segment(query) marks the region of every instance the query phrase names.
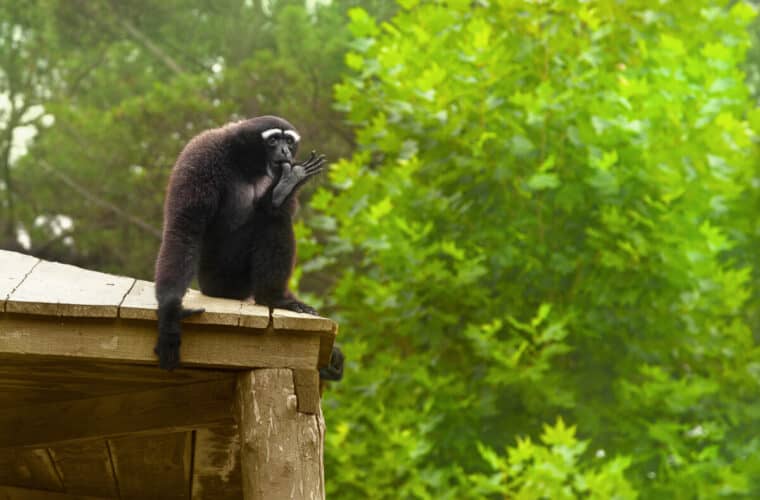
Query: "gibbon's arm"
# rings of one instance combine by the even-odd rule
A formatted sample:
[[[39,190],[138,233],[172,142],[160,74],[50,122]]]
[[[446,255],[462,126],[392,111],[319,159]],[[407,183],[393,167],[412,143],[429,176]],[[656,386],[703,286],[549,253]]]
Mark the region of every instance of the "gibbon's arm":
[[[156,265],[156,295],[158,303],[158,323],[159,335],[155,351],[159,356],[160,367],[170,370],[178,366],[181,329],[180,323],[183,318],[204,311],[200,309],[187,310],[182,308],[182,299],[196,271],[199,259],[201,240],[211,219],[216,212],[219,200],[219,188],[213,180],[204,178],[196,170],[185,167],[176,173],[170,184],[166,199],[163,237]]]
[[[316,152],[312,151],[309,159],[303,163],[294,165],[284,164],[282,174],[277,184],[273,189],[272,200],[274,208],[278,208],[284,204],[288,199],[297,193],[299,187],[309,178],[322,172],[326,159],[324,155],[316,156]]]

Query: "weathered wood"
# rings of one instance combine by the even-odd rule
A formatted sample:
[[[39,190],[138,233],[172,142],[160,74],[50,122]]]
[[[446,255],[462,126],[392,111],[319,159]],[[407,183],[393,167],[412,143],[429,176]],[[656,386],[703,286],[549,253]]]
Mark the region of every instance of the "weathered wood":
[[[283,309],[273,309],[272,314],[272,325],[275,330],[288,330],[329,332],[333,332],[335,328],[335,324],[332,320],[308,314],[291,311]]]
[[[295,391],[297,397],[298,409],[299,412],[311,414],[318,414],[320,407],[320,397],[319,374],[318,370],[303,370],[297,369],[293,371]]]
[[[108,448],[105,441],[99,439],[66,446],[61,446],[50,448],[50,455],[68,494],[97,497],[117,498],[118,494]]]
[[[18,287],[28,274],[41,260],[34,257],[14,252],[0,250],[0,312],[5,311],[5,304],[8,297],[14,289]]]
[[[192,440],[192,432],[146,437],[129,437],[108,441],[117,477],[121,500],[185,500],[189,497],[190,487]]]
[[[153,351],[156,338],[155,323],[136,321],[89,320],[66,318],[57,319],[6,314],[0,317],[0,356],[6,354],[52,356],[63,358],[87,359],[96,361],[129,362],[155,365],[158,361]],[[224,369],[266,367],[315,368],[320,347],[319,335],[295,332],[284,332],[274,333],[221,326],[185,325],[183,331],[181,361],[183,366],[198,366]]]
[[[292,371],[287,369],[261,369],[239,374],[237,390],[237,414],[241,443],[241,457],[244,500],[280,498],[301,499],[324,499],[324,486],[322,464],[323,434],[317,416],[298,412]]]
[[[240,451],[239,435],[237,426],[228,425],[196,430],[195,437],[192,482],[193,482],[191,499],[196,500],[240,500],[243,496],[241,480]]]
[[[188,290],[183,299],[183,306],[189,309],[196,308],[204,308],[205,312],[186,319],[186,323],[227,325],[234,326],[243,326],[249,328],[266,329],[269,323],[269,310],[265,307],[245,302],[206,296],[195,290]],[[119,311],[119,316],[126,319],[155,320],[157,304],[154,283],[138,280],[122,302]]]
[[[116,317],[118,308],[127,293],[135,282],[134,279],[87,270],[64,264],[42,261],[36,266],[16,289],[8,297],[5,308],[6,312],[60,316],[89,317]]]
[[[336,323],[329,319],[302,313],[295,312],[282,309],[273,309],[272,314],[272,326],[275,331],[280,332],[294,331],[319,333],[320,337],[320,350],[318,364],[319,368],[327,366],[336,336],[338,332],[338,327]]]
[[[169,372],[150,366],[89,362],[70,359],[55,359],[48,357],[29,355],[0,355],[0,408],[102,396],[147,390],[172,385],[178,385],[230,377],[230,371],[180,369]]]
[[[194,384],[95,398],[4,409],[0,409],[0,448],[27,447],[39,447],[128,434],[173,432],[231,420],[231,411],[235,381],[231,378]]]
[[[0,500],[107,500],[114,497],[105,498],[101,497],[83,496],[75,494],[71,494],[48,491],[23,488],[8,486],[0,486]]]
[[[62,491],[63,487],[47,450],[43,449],[24,449],[22,450],[0,450],[0,484],[4,485],[58,491]]]

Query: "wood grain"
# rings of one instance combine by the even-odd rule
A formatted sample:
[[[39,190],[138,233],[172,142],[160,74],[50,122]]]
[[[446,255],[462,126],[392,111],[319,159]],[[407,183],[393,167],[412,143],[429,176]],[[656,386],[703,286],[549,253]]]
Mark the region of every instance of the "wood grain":
[[[89,320],[66,318],[57,319],[28,316],[6,315],[0,318],[0,355],[33,355],[80,359],[102,362],[127,362],[156,365],[157,359],[153,351],[156,336],[155,324],[142,321],[127,321]],[[185,325],[182,342],[181,361],[183,366],[193,366],[230,369],[265,367],[315,368],[318,360],[320,339],[318,335],[297,332],[273,333],[220,326],[212,327],[204,325]]]
[[[230,378],[220,380],[89,399],[42,404],[31,406],[0,409],[0,448],[29,447],[43,447],[128,434],[147,433],[155,434],[195,428],[233,419],[231,411],[235,381]]]
[[[319,412],[320,406],[319,374],[318,370],[303,370],[297,369],[293,371],[295,391],[297,397],[298,411],[303,413],[316,414]]]
[[[183,298],[183,306],[188,309],[203,308],[205,312],[188,318],[183,322],[199,324],[213,324],[235,326],[244,326],[248,328],[266,329],[269,323],[269,312],[268,308],[250,303],[227,299],[205,296],[198,291],[190,289]],[[152,282],[138,280],[123,301],[119,310],[119,316],[126,319],[156,320],[157,301],[155,297],[155,288]]]
[[[47,450],[43,449],[25,449],[21,450],[0,450],[0,484],[11,486],[42,489],[54,491],[62,491],[63,487]]]
[[[99,439],[66,446],[58,446],[50,449],[50,455],[68,494],[113,498],[119,497],[110,459],[109,451],[104,441]]]
[[[121,500],[187,500],[190,490],[190,483],[192,444],[192,432],[187,432],[147,437],[127,437],[109,441],[115,471],[119,479],[119,492]]]
[[[0,500],[108,500],[107,498],[77,495],[48,491],[14,487],[8,486],[0,486]]]
[[[333,332],[335,328],[335,324],[332,320],[308,314],[291,311],[283,309],[273,309],[272,314],[272,322],[274,330],[291,330],[306,331]]]
[[[41,261],[9,296],[4,311],[9,312],[56,316],[91,317],[116,317],[119,305],[134,283],[134,279],[87,270],[64,264]]]
[[[325,499],[322,463],[322,433],[316,416],[298,412],[292,372],[286,369],[261,369],[239,374],[237,389],[237,418],[240,431],[243,492],[245,500],[255,500],[277,498],[302,499]]]
[[[34,257],[10,251],[0,250],[0,312],[4,311],[7,298],[16,287],[18,287],[27,275],[40,260]]]
[[[239,500],[243,497],[241,480],[240,447],[238,428],[234,425],[226,425],[199,429],[195,432],[194,465],[192,479],[193,483],[191,499],[196,500]]]

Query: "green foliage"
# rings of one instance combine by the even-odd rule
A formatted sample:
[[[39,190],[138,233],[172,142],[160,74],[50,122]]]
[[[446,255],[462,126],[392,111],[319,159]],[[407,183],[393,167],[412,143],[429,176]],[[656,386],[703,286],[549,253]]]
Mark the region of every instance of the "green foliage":
[[[334,274],[332,290],[319,296],[341,325],[341,337],[348,355],[347,381],[333,389],[325,402],[328,421],[340,423],[327,442],[329,495],[340,498],[469,498],[487,470],[473,443],[484,443],[483,451],[508,446],[520,435],[534,435],[558,413],[577,426],[579,435],[620,458],[602,463],[577,451],[563,474],[546,476],[541,463],[553,463],[564,454],[551,446],[536,448],[520,474],[499,483],[493,495],[517,492],[529,480],[549,498],[590,481],[599,495],[631,496],[634,488],[645,498],[709,498],[760,494],[760,441],[756,440],[759,351],[751,329],[756,322],[753,239],[757,233],[756,120],[741,68],[748,45],[746,27],[755,10],[744,2],[665,3],[495,0],[487,2],[399,2],[401,10],[390,22],[378,22],[361,9],[349,12],[354,40],[345,62],[352,71],[335,90],[337,102],[357,128],[358,154],[331,166],[331,189],[318,192],[310,203],[317,213],[299,248],[308,273]]]
[[[566,427],[561,417],[553,427],[546,424],[540,438],[543,445],[533,443],[530,438],[518,438],[517,445],[508,449],[508,456],[504,458],[485,446],[479,446],[480,453],[494,471],[494,476],[478,475],[473,477],[475,490],[484,495],[499,494],[506,498],[528,500],[545,498],[558,499],[586,498],[612,500],[634,499],[637,495],[623,475],[631,459],[617,458],[597,467],[590,466],[582,467],[578,458],[587,450],[588,442],[576,440],[575,427]],[[596,457],[603,458],[605,454],[604,450],[597,450]]]
[[[286,115],[304,133],[304,150],[324,150],[332,160],[328,188],[314,191],[298,230],[300,265],[294,280],[306,295],[341,324],[341,341],[348,357],[345,381],[331,386],[325,398],[327,487],[329,498],[755,498],[760,496],[760,405],[760,292],[760,207],[757,140],[760,113],[749,94],[759,89],[757,46],[745,57],[759,23],[749,2],[696,0],[692,2],[523,0],[337,0],[308,9],[302,0],[43,1],[18,10],[16,2],[0,0],[0,94],[17,93],[15,114],[0,104],[0,203],[4,246],[12,245],[18,229],[28,232],[36,255],[149,278],[158,243],[163,193],[170,166],[187,140],[200,130],[243,116],[268,113]],[[37,133],[26,156],[11,162],[9,146],[26,121]],[[72,226],[61,229],[60,215],[72,218]]]
[[[244,0],[143,2],[63,1],[38,2],[34,11],[43,21],[29,28],[44,27],[56,43],[51,45],[55,50],[44,63],[57,77],[48,82],[38,103],[55,118],[55,126],[38,130],[29,154],[13,167],[16,209],[9,217],[15,226],[9,229],[11,242],[16,226],[31,236],[30,253],[118,273],[150,278],[159,242],[164,191],[171,166],[185,143],[198,132],[248,115],[279,114],[294,122],[305,139],[303,150],[319,149],[333,159],[348,154],[353,146],[351,134],[332,105],[331,86],[340,79],[349,36],[345,10],[356,2],[345,0],[308,8],[305,1],[249,2]],[[74,224],[62,234],[51,222],[61,215],[71,219]],[[388,12],[388,5],[376,5],[376,13]]]

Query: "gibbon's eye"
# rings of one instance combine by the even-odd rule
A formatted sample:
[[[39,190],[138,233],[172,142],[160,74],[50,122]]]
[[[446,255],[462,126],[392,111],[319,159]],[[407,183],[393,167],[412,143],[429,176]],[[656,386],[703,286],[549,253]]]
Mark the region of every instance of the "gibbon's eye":
[[[289,146],[292,146],[294,143],[295,142],[293,137],[289,135],[286,135],[286,141]]]
[[[273,147],[277,145],[278,140],[277,138],[273,136],[268,139],[267,142],[268,145]]]

